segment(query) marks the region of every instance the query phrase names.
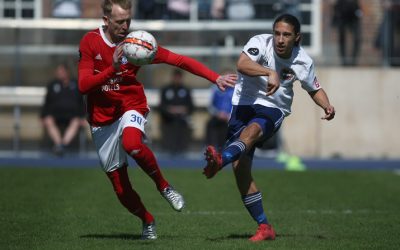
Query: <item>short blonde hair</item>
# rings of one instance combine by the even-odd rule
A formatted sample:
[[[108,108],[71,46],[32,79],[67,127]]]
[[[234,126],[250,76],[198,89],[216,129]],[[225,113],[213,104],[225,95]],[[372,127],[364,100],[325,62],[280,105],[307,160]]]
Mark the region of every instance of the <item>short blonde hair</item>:
[[[110,16],[111,14],[113,4],[121,6],[122,8],[126,10],[130,10],[132,7],[132,1],[130,0],[104,0],[102,4],[102,6],[103,14],[106,16]]]

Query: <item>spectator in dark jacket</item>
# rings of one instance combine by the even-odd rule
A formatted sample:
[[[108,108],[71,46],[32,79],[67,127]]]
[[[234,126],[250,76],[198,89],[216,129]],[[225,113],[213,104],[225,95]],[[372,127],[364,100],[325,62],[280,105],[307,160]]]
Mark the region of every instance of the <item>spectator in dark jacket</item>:
[[[170,84],[161,89],[161,100],[159,109],[161,114],[162,145],[165,150],[172,154],[182,153],[186,151],[190,141],[191,135],[190,120],[194,107],[192,97],[191,90],[184,85],[183,80],[183,72],[177,69],[172,72],[172,79]]]
[[[71,78],[70,72],[68,66],[65,64],[61,64],[57,66],[55,73],[55,79],[50,82],[47,86],[47,91],[40,115],[43,125],[54,145],[53,148],[55,155],[62,156],[66,147],[70,144],[77,134],[80,128],[84,123],[84,109],[83,100],[78,90],[77,81]]]
[[[361,23],[362,13],[359,2],[358,0],[337,0],[334,5],[334,11],[333,20],[332,24],[337,27],[338,31],[339,41],[339,48],[342,66],[353,66],[357,65],[357,60],[359,55],[361,44]],[[351,51],[347,51],[347,39],[348,35],[352,35],[352,46]]]

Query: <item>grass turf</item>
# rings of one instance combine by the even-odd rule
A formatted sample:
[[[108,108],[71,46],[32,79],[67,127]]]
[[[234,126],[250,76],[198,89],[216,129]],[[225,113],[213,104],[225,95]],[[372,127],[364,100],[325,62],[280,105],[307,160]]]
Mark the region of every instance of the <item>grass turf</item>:
[[[156,190],[149,178],[138,168],[130,168],[131,181],[147,207],[156,218],[159,239],[155,241],[140,241],[141,223],[137,218],[130,215],[119,203],[114,195],[109,181],[100,169],[2,168],[0,170],[0,249],[184,249],[397,249],[400,245],[400,176],[391,172],[375,171],[320,171],[292,172],[265,170],[253,171],[259,188],[263,191],[263,202],[269,219],[277,231],[277,240],[254,244],[247,240],[255,231],[256,225],[249,216],[242,204],[230,170],[224,170],[211,180],[206,180],[201,174],[201,170],[183,170],[165,169],[164,173],[167,178],[185,197],[187,205],[184,211],[180,213],[174,212]]]

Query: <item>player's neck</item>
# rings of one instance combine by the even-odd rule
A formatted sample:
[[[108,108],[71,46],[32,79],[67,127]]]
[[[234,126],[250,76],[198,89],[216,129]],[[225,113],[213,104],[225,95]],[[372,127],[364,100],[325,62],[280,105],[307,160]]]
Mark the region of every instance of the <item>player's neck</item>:
[[[114,42],[109,32],[108,31],[107,26],[102,26],[103,32],[108,41],[114,44],[116,44],[115,40]]]

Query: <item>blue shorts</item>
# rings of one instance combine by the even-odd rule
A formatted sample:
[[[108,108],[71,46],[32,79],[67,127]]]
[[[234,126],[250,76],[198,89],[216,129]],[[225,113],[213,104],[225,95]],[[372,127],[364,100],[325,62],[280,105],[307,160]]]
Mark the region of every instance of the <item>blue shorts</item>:
[[[234,105],[232,109],[231,116],[229,121],[226,146],[233,142],[239,138],[242,131],[246,126],[254,122],[259,124],[263,131],[263,137],[254,145],[257,147],[262,147],[263,143],[267,140],[278,131],[282,123],[285,116],[281,110],[277,108],[268,107],[256,104],[257,105]]]

